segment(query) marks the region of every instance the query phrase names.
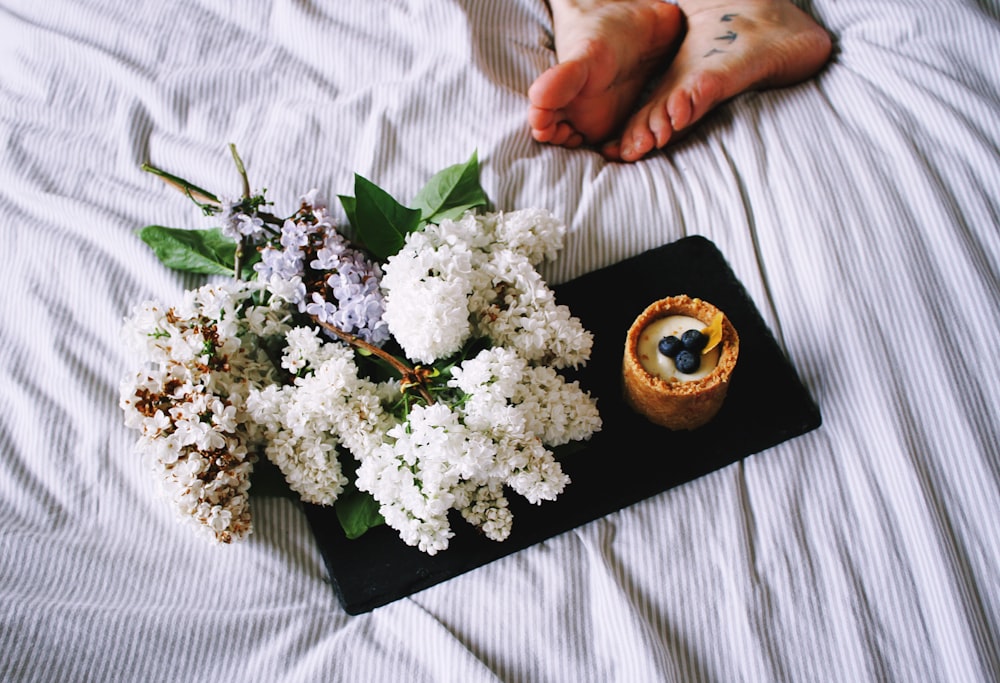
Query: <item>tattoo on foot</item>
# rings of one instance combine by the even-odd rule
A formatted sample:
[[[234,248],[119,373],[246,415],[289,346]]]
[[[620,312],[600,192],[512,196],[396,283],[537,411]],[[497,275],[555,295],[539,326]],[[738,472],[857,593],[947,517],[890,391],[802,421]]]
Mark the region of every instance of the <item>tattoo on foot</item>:
[[[726,34],[716,37],[715,40],[722,41],[732,44],[737,38],[738,34],[731,29],[728,29]],[[734,18],[740,16],[738,13],[726,13],[720,18],[720,22],[732,22]],[[717,48],[712,48],[702,56],[705,58],[718,54],[725,54],[725,51]]]

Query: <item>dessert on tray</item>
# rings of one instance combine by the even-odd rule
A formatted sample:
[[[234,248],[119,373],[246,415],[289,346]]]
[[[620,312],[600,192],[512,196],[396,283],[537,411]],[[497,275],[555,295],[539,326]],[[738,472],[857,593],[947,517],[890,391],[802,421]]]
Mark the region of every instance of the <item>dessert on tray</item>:
[[[629,329],[626,339],[623,366],[624,397],[629,406],[656,424],[675,430],[697,428],[709,422],[721,408],[739,352],[739,337],[733,325],[719,309],[701,299],[680,295],[653,302],[638,316]]]

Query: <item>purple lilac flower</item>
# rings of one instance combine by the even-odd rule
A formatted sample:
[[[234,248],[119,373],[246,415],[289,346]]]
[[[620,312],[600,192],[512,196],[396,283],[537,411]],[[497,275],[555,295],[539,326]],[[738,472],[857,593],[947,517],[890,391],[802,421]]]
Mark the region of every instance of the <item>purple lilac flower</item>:
[[[263,238],[266,234],[264,222],[262,218],[255,214],[254,215],[240,214],[237,218],[239,233],[255,242]]]
[[[337,306],[331,302],[324,299],[320,293],[314,292],[311,295],[311,303],[305,303],[304,300],[300,306],[300,310],[314,317],[322,323],[327,323],[337,325],[335,321],[335,317],[338,311]]]
[[[254,266],[261,280],[270,283],[272,290],[280,284],[297,278],[299,282],[324,283],[301,297],[296,297],[300,312],[313,316],[319,322],[335,326],[345,332],[356,335],[372,344],[380,345],[390,338],[388,326],[382,319],[385,308],[380,286],[382,271],[378,264],[370,261],[360,252],[352,248],[347,241],[324,216],[309,215],[305,219],[284,221],[277,245],[265,246],[261,251],[261,260]]]
[[[310,262],[310,267],[319,271],[328,271],[336,269],[340,264],[344,254],[350,249],[346,240],[342,235],[331,228],[332,229],[326,231],[324,238],[324,246],[317,251],[314,260]]]
[[[304,260],[302,252],[297,249],[288,249],[284,250],[271,247],[267,247],[261,250],[261,260],[254,267],[262,281],[268,281],[275,275],[284,280],[290,280],[297,276],[301,277],[304,273]]]
[[[225,198],[220,198],[221,209],[220,211],[222,223],[221,230],[224,235],[235,240],[240,239],[241,235],[239,228],[239,218],[243,215],[240,210],[242,206],[242,200],[235,201]]]
[[[364,282],[349,282],[351,276],[346,277],[341,273],[332,273],[328,279],[328,284],[336,297],[339,305],[332,323],[343,329],[351,329],[360,337],[373,344],[381,344],[389,339],[388,325],[382,319],[384,311],[384,300],[378,286],[376,277],[369,276]]]
[[[248,237],[254,244],[262,241],[268,236],[264,221],[253,209],[249,215],[246,211],[246,203],[244,199],[234,200],[224,198],[220,200],[222,225],[221,229],[223,234],[235,240],[240,240]],[[263,194],[256,195],[263,201]]]
[[[297,222],[290,219],[285,221],[282,227],[280,238],[280,243],[286,250],[290,249],[299,250],[309,244],[309,235],[314,232],[316,227],[303,222]]]
[[[359,252],[348,249],[326,280],[327,288],[337,302],[337,311],[330,322],[342,329],[352,332],[370,343],[381,344],[389,339],[388,325],[382,320],[384,309],[384,301],[379,285],[382,274],[378,264],[372,264]]]

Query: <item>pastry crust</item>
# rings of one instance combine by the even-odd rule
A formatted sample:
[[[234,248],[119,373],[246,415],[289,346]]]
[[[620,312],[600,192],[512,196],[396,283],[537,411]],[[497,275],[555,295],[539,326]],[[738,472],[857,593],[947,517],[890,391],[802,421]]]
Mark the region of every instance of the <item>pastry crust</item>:
[[[720,409],[727,393],[732,372],[737,360],[739,349],[739,336],[727,317],[723,316],[720,358],[714,370],[703,378],[691,381],[667,381],[647,371],[641,364],[637,351],[639,336],[642,330],[653,321],[671,315],[685,315],[698,319],[706,325],[721,311],[713,305],[696,298],[680,295],[657,301],[648,306],[630,326],[626,339],[623,366],[624,397],[629,406],[656,424],[675,430],[697,428],[710,421]]]

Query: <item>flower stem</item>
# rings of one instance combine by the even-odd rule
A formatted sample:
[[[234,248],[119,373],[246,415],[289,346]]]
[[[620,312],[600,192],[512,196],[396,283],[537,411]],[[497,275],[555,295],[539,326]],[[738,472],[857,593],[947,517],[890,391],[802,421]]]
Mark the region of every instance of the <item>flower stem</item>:
[[[249,199],[251,192],[247,173],[242,160],[238,153],[234,143],[230,143],[229,147],[238,171],[241,177],[243,188],[243,195],[245,199]]]
[[[235,143],[230,143],[229,147],[242,181],[243,196],[244,200],[249,200],[251,196],[251,191],[248,176],[241,158],[238,154]],[[242,279],[242,265],[244,256],[247,246],[247,238],[244,236],[237,241],[234,260],[234,275],[237,280]]]
[[[388,363],[400,374],[403,388],[415,387],[427,405],[433,405],[435,401],[426,386],[426,381],[432,372],[420,366],[411,367],[400,359],[356,336],[346,332],[329,323],[323,322],[314,317],[313,318],[318,324],[341,339],[355,347],[363,349]]]
[[[219,200],[214,194],[195,185],[184,179],[163,170],[148,163],[142,163],[141,169],[159,177],[169,184],[179,189],[194,202],[203,208],[205,204],[219,204]]]

